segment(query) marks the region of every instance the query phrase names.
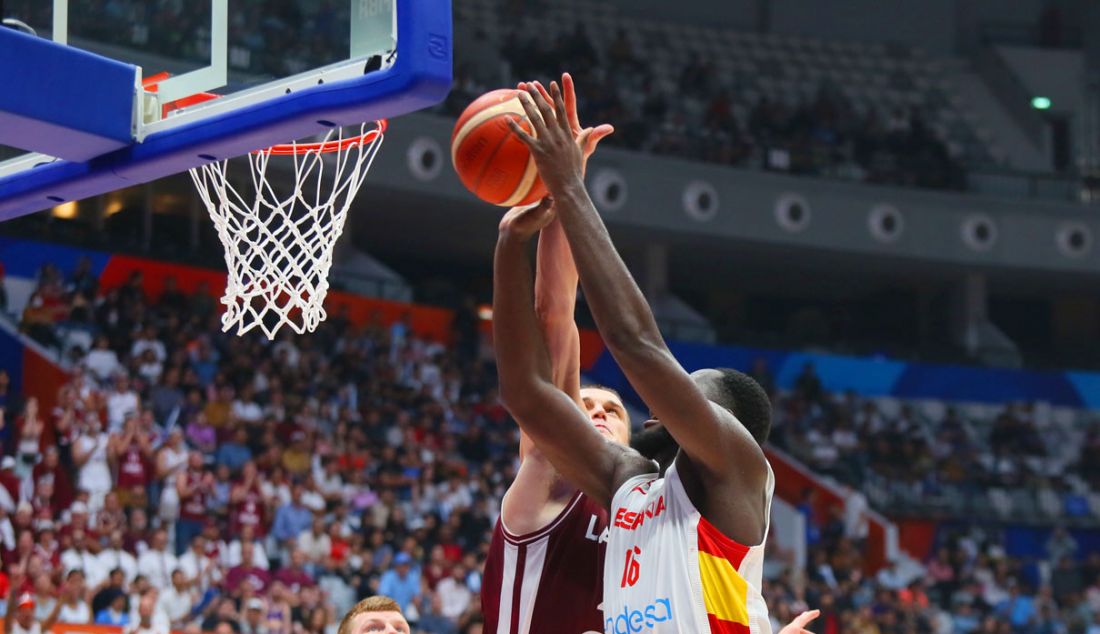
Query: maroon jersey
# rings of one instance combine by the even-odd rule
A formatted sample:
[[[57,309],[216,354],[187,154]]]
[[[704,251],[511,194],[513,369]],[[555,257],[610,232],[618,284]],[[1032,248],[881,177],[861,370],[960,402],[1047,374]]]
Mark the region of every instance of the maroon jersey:
[[[508,533],[499,518],[495,526],[484,572],[482,588],[482,607],[486,632],[490,634],[578,634],[603,631],[604,621],[601,611],[604,555],[607,540],[608,512],[579,491],[558,517],[540,531],[518,536]]]
[[[119,488],[130,489],[137,487],[145,487],[148,483],[150,472],[147,461],[138,444],[134,442],[126,449],[120,458],[118,468],[117,484]]]
[[[244,499],[232,506],[230,517],[230,535],[239,535],[243,526],[252,526],[254,538],[260,539],[266,536],[267,532],[265,517],[265,507],[262,493],[259,485],[254,484],[246,493]]]
[[[180,500],[180,518],[202,522],[206,522],[207,514],[206,494],[200,485],[202,478],[202,473],[188,472],[186,476],[187,478],[187,486],[193,492]]]

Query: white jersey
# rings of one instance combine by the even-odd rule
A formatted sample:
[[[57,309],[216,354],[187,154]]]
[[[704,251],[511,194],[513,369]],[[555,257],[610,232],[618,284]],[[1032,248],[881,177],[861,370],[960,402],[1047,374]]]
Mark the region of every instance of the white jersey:
[[[656,473],[637,476],[624,483],[612,499],[609,537],[603,583],[603,610],[606,634],[771,634],[771,626],[761,588],[766,537],[759,545],[745,547],[722,534],[703,518],[688,498],[674,463],[662,479]],[[766,511],[769,518],[775,478],[768,464]]]

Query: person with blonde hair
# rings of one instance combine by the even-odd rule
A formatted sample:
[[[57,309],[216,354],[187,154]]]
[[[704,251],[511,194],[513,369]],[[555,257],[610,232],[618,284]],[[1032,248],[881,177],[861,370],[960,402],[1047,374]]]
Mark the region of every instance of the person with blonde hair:
[[[398,603],[388,596],[376,595],[364,599],[355,605],[344,617],[339,626],[337,634],[411,634],[411,628],[404,616]]]

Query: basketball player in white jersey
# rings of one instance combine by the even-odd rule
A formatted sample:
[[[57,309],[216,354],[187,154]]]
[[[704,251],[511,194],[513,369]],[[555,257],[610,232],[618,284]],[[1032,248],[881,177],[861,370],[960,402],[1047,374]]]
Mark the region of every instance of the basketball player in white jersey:
[[[560,475],[525,433],[521,435],[520,449],[521,467],[502,501],[501,513],[492,536],[481,589],[485,631],[495,634],[552,634],[602,629],[602,574],[607,536],[608,518],[607,507],[593,502]],[[629,439],[629,420],[619,394],[596,386],[579,386],[580,344],[574,314],[577,285],[577,272],[562,227],[557,222],[544,228],[539,234],[534,302],[551,361],[554,384],[578,404],[591,420],[591,425],[611,441],[626,445]],[[573,132],[582,133],[577,117],[575,97],[568,86],[564,97]],[[583,156],[590,156],[599,140],[613,130],[604,125],[588,136]]]
[[[533,87],[520,99],[536,133],[530,136],[511,120],[511,128],[529,146],[554,203],[511,213],[502,220],[494,264],[494,331],[502,400],[562,475],[609,508],[611,525],[605,565],[603,607],[605,633],[624,634],[697,632],[761,634],[771,630],[761,588],[762,564],[774,479],[761,447],[770,431],[770,404],[764,390],[748,376],[732,370],[705,370],[689,375],[671,355],[642,294],[618,254],[587,193],[582,176],[583,157],[568,123],[560,89],[555,82],[550,89],[553,104]],[[570,244],[586,299],[606,344],[636,391],[654,413],[630,449],[611,442],[595,431],[582,410],[553,383],[548,355],[533,308],[531,272],[525,253],[531,238],[557,216]]]

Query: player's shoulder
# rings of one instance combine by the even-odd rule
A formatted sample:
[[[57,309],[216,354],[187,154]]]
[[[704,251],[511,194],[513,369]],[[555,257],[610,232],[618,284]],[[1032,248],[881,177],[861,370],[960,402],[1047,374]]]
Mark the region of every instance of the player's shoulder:
[[[501,537],[506,541],[515,544],[522,544],[540,540],[568,526],[571,519],[584,513],[592,501],[577,489],[567,498],[556,500],[549,500],[526,508],[509,505],[512,513],[504,513],[505,505],[502,505],[502,511],[497,523]],[[515,491],[508,494],[516,495]]]

